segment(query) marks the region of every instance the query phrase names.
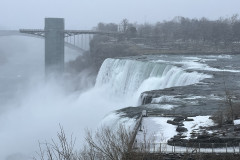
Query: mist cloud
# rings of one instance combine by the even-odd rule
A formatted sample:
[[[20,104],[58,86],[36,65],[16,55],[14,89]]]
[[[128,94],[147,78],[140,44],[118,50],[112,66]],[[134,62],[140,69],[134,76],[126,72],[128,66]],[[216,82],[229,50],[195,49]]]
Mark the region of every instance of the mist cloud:
[[[123,18],[127,18],[132,22],[144,23],[145,22],[154,23],[158,21],[168,20],[172,19],[176,16],[182,16],[192,18],[206,17],[212,19],[216,19],[222,16],[229,16],[240,13],[239,8],[240,4],[240,0],[231,0],[231,4],[228,0],[193,0],[183,0],[179,1],[175,0],[153,0],[149,1],[143,0],[101,0],[71,0],[67,1],[61,0],[34,0],[36,1],[28,0],[17,1],[15,0],[5,0],[1,1],[2,8],[0,11],[0,20],[1,18],[0,26],[5,26],[8,28],[16,29],[23,28],[44,28],[44,18],[49,17],[56,17],[65,18],[66,24],[66,28],[71,29],[90,29],[98,24],[98,22],[103,22],[107,23],[110,22],[119,23]]]

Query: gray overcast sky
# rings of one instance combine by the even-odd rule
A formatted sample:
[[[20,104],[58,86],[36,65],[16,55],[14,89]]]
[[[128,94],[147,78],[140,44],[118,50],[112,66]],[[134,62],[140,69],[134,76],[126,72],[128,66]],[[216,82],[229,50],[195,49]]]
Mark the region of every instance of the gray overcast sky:
[[[176,16],[183,16],[191,18],[195,18],[206,17],[212,19],[216,19],[221,16],[225,17],[230,16],[236,13],[240,15],[240,0],[1,0],[0,5],[0,28],[4,27],[6,29],[33,28],[44,28],[44,17],[56,17],[65,18],[66,29],[90,29],[99,22],[112,22],[119,23],[124,18],[130,19],[128,21],[141,23],[146,22],[153,23],[164,20],[169,20]]]

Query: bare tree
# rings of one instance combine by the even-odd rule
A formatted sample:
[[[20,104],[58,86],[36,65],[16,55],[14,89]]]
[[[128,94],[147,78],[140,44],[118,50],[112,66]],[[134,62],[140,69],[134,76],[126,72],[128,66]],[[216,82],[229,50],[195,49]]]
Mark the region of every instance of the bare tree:
[[[58,134],[58,140],[57,142],[53,140],[49,143],[45,142],[46,143],[39,143],[39,152],[37,152],[38,156],[33,158],[35,160],[134,160],[141,159],[147,155],[150,151],[150,147],[153,141],[144,137],[144,142],[136,148],[133,148],[132,140],[135,138],[133,132],[125,128],[122,124],[115,130],[110,129],[112,128],[107,127],[103,127],[99,129],[94,133],[90,131],[86,131],[86,144],[81,151],[74,150],[75,140],[71,135],[71,139],[67,139],[62,126],[60,126],[60,131]]]
[[[126,33],[125,32],[127,31],[129,23],[127,19],[126,18],[122,20],[121,24],[122,28],[122,32]]]
[[[46,142],[44,143],[40,143],[39,141],[39,152],[37,152],[39,158],[35,157],[32,159],[36,160],[38,159],[43,160],[80,160],[80,159],[77,152],[75,150],[74,152],[75,139],[73,139],[72,134],[70,140],[67,139],[66,135],[62,126],[60,124],[60,131],[61,132],[57,133],[58,140],[57,142],[53,140],[52,141],[51,143]]]
[[[232,124],[234,120],[234,116],[233,105],[233,101],[232,103],[233,99],[233,98],[229,90],[227,90],[225,81],[224,83],[225,95],[226,97],[225,102],[227,106],[227,112],[228,122]]]
[[[130,153],[132,148],[131,149],[130,143],[132,136],[131,132],[130,132],[123,126],[119,126],[119,128],[115,131],[112,130],[108,127],[101,128],[97,131],[95,135],[91,134],[93,133],[89,131],[88,130],[86,139],[87,145],[88,150],[95,153],[95,157],[102,159],[109,160],[116,160],[125,159],[128,152],[129,153]]]

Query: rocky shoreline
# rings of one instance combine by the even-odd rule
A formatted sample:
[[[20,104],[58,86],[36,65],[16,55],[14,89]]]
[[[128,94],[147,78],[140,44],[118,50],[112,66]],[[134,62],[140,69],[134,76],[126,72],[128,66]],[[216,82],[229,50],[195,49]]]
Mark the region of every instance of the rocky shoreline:
[[[180,116],[178,117],[177,117],[172,120],[168,120],[167,123],[177,126],[176,131],[179,133],[167,141],[169,145],[181,146],[185,146],[186,144],[190,146],[195,146],[200,147],[199,144],[201,144],[201,147],[211,147],[209,148],[213,147],[208,145],[211,144],[215,144],[215,147],[226,147],[226,145],[229,147],[233,146],[237,146],[238,147],[240,143],[240,125],[234,125],[226,124],[221,127],[220,127],[216,125],[208,127],[204,127],[200,126],[200,127],[201,128],[192,130],[190,139],[186,139],[187,136],[184,135],[184,132],[189,131],[184,126],[183,122],[186,121],[195,121],[191,118]]]

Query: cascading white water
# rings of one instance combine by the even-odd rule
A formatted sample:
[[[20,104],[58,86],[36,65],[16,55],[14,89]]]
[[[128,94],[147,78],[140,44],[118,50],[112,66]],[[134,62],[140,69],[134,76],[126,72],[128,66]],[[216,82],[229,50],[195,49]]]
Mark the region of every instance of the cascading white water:
[[[202,73],[194,72],[187,72],[180,68],[172,65],[143,61],[124,59],[112,59],[108,58],[110,59],[106,59],[102,65],[98,74],[95,87],[105,86],[109,93],[115,96],[127,97],[131,105],[136,105],[137,101],[139,97],[142,92],[150,90],[167,88],[177,86],[184,86],[196,83],[206,78],[211,78],[211,76]]]

